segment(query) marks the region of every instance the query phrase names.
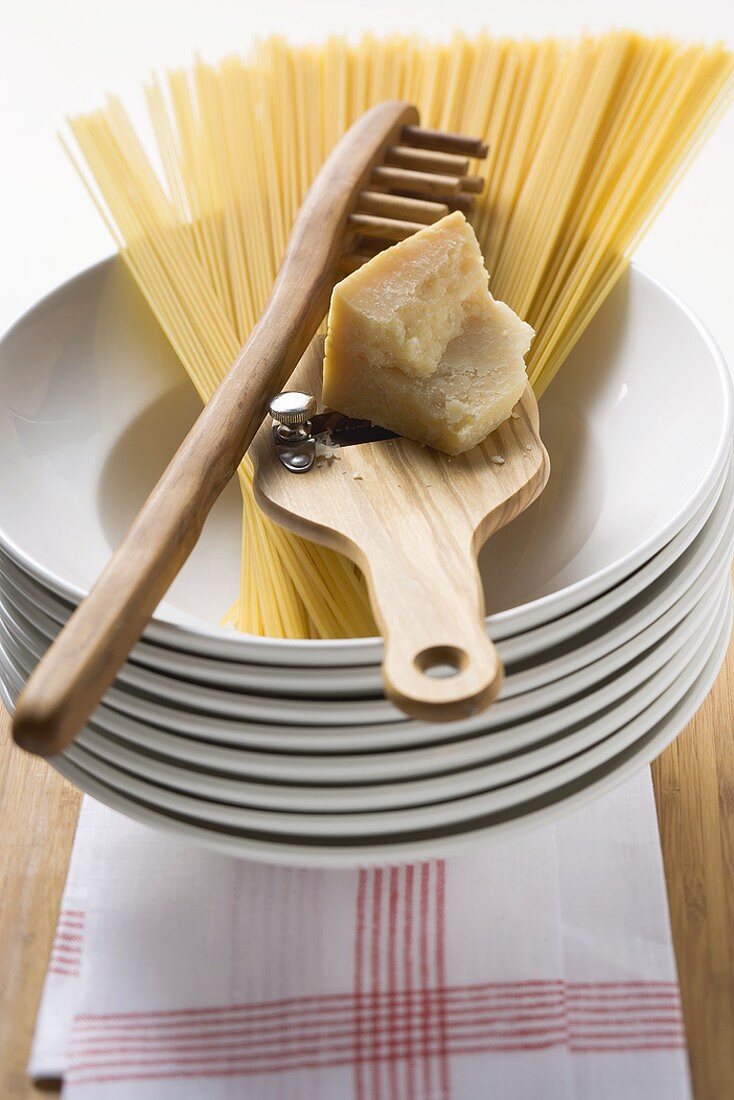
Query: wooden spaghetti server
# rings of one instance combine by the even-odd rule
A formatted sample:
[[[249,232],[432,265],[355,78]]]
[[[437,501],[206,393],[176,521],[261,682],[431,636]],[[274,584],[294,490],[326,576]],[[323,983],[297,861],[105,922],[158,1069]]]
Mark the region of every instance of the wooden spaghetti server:
[[[458,720],[488,707],[500,690],[503,670],[484,623],[484,599],[476,557],[487,538],[523,511],[539,494],[549,478],[549,458],[540,438],[537,403],[529,384],[511,417],[476,448],[453,458],[410,440],[379,431],[373,434],[366,422],[349,423],[348,418],[312,415],[321,389],[323,337],[316,337],[288,384],[296,389],[271,403],[272,416],[284,427],[262,425],[250,452],[255,468],[255,494],[260,507],[275,521],[309,539],[338,550],[356,562],[366,577],[374,613],[384,638],[383,678],[387,694],[409,716],[430,721]]]
[[[393,101],[377,105],[357,120],[331,153],[312,185],[295,222],[281,267],[262,316],[229,372],[186,437],[89,595],[77,608],[31,676],[17,704],[13,726],[15,740],[24,748],[46,755],[61,752],[90,717],[196,543],[209,511],[240,463],[265,416],[270,398],[284,386],[325,316],[333,286],[343,272],[363,263],[365,238],[386,245],[405,238],[454,209],[470,210],[473,194],[483,186],[479,178],[469,174],[470,159],[486,157],[487,145],[478,140],[421,128],[417,109],[409,104]]]

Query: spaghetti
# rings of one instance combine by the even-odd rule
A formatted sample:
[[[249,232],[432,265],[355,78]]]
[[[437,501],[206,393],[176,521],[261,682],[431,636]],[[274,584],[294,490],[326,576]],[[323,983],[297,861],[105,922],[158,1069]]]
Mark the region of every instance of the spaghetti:
[[[573,41],[518,41],[457,35],[445,46],[397,36],[380,40],[368,35],[356,44],[332,38],[320,47],[292,47],[278,37],[259,44],[245,57],[229,57],[216,66],[198,62],[190,72],[178,70],[152,81],[145,91],[161,169],[158,173],[118,99],[110,98],[103,109],[69,121],[80,156],[74,158],[133,275],[204,402],[222,379],[263,309],[293,221],[311,180],[337,140],[358,116],[377,101],[400,98],[418,105],[424,125],[481,136],[491,145],[488,159],[476,167],[486,183],[472,217],[490,275],[492,292],[532,325],[537,335],[526,362],[535,391],[541,394],[627,265],[629,255],[730,96],[734,64],[724,47],[683,46],[671,40],[618,32]],[[254,504],[251,465],[246,458],[238,470],[243,499],[243,547],[240,595],[227,620],[246,632],[281,637],[342,637],[375,634],[364,582],[350,561],[271,524]]]

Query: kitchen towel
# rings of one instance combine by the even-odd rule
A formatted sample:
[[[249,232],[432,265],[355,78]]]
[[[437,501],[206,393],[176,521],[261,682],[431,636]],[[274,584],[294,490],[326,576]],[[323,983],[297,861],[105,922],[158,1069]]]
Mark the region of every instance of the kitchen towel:
[[[553,824],[481,845],[451,859],[352,871],[296,870],[242,861],[193,847],[174,835],[150,830],[85,797],[33,1044],[30,1071],[35,1078],[62,1076],[67,1100],[457,1100],[638,1100],[690,1098],[686,1053],[650,773],[646,769],[621,787]]]

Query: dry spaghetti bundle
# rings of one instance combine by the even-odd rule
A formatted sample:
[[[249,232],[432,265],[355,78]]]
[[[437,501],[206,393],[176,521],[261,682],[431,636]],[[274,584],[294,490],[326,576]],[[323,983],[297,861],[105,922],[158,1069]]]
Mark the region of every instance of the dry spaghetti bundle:
[[[493,295],[505,301],[538,332],[527,361],[530,378],[538,394],[544,390],[626,266],[631,251],[730,96],[733,59],[722,47],[683,46],[668,39],[614,33],[570,42],[457,37],[444,46],[402,37],[329,40],[320,47],[291,47],[279,38],[261,43],[247,55],[171,73],[145,88],[160,167],[157,171],[118,100],[70,123],[81,157],[76,160],[126,262],[204,402],[211,396],[263,309],[296,212],[313,177],[338,138],[363,111],[380,100],[400,98],[418,105],[424,125],[483,136],[490,145],[489,158],[478,168],[487,184],[471,218],[484,252]],[[228,618],[241,631],[284,637],[335,637],[375,633],[363,581],[351,562],[272,525],[253,503],[251,465],[245,459],[239,473],[243,497],[242,591]]]

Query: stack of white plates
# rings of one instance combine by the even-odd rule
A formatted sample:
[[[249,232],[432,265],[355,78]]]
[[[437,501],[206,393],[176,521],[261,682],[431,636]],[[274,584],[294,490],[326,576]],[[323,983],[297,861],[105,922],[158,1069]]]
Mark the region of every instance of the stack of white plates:
[[[291,642],[240,635],[217,624],[237,593],[241,522],[237,491],[232,485],[215,509],[199,545],[88,727],[54,765],[79,787],[131,816],[227,852],[291,864],[344,865],[436,855],[473,840],[546,820],[603,791],[658,754],[684,726],[712,686],[730,638],[732,614],[729,572],[734,546],[731,383],[714,343],[684,306],[648,276],[634,268],[605,304],[541,402],[541,426],[553,463],[550,483],[536,505],[489,542],[482,555],[490,633],[498,643],[508,673],[501,698],[488,712],[462,722],[434,725],[407,719],[381,694],[379,639]],[[55,291],[17,322],[0,343],[0,663],[4,701],[9,707],[49,641],[89,588],[198,409],[193,390],[120,265],[108,260]]]

